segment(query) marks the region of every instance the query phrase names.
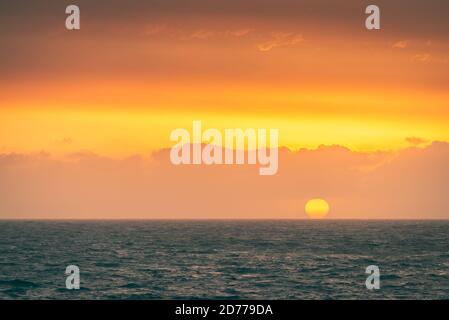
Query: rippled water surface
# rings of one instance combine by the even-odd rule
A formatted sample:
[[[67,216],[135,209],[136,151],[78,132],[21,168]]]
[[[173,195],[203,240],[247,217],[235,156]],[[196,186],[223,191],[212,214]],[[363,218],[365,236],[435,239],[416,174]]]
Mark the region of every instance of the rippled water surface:
[[[426,299],[449,298],[449,222],[419,222],[415,221],[389,222],[329,221],[320,222],[306,221],[185,221],[73,222],[1,221],[0,226],[0,299],[183,299],[198,298],[223,299],[391,299],[422,298]],[[379,265],[381,273],[381,290],[368,291],[365,286],[365,268],[370,265]],[[67,290],[65,286],[65,268],[73,263],[81,269],[81,290]]]

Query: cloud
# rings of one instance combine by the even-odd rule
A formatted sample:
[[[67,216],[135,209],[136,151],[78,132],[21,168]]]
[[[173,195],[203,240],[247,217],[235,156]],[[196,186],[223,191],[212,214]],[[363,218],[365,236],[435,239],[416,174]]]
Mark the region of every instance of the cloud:
[[[409,137],[404,140],[412,145],[417,146],[422,145],[428,143],[428,141],[424,139],[416,137]]]
[[[7,154],[0,154],[0,168],[6,168],[12,166],[18,166],[22,165],[35,164],[43,161],[47,161],[51,155],[49,153],[42,151],[39,152],[30,154],[9,153]]]
[[[193,39],[196,39],[205,40],[209,39],[215,35],[215,32],[211,30],[198,30],[193,33],[192,33],[190,37]]]
[[[246,36],[252,32],[253,32],[253,29],[246,28],[246,29],[229,30],[225,33],[228,35],[239,38],[242,37]]]
[[[286,32],[274,32],[272,33],[271,34],[271,39],[266,41],[259,44],[258,45],[258,49],[263,52],[272,50],[273,49],[279,47],[288,46],[292,46],[300,43],[304,41],[303,35],[294,33]]]
[[[244,29],[228,30],[213,30],[203,29],[197,30],[192,33],[191,32],[190,38],[193,39],[207,40],[215,36],[218,37],[223,38],[228,37],[241,38],[246,36],[250,34],[253,30],[254,29],[245,28]],[[179,33],[183,32],[180,29],[178,33]]]
[[[421,53],[413,56],[411,60],[413,61],[411,62],[429,62],[431,57],[431,55],[427,53]]]
[[[331,204],[331,218],[432,218],[436,219],[449,218],[449,203],[446,198],[449,185],[449,143],[435,142],[426,147],[406,149],[396,153],[361,153],[337,146],[323,146],[315,150],[301,150],[294,152],[284,148],[279,150],[279,173],[267,178],[259,175],[257,166],[173,166],[169,160],[169,149],[162,149],[148,156],[138,155],[124,159],[114,159],[100,156],[87,152],[72,154],[65,159],[57,160],[43,153],[25,155],[11,154],[0,155],[0,217],[9,218],[306,218],[303,209],[307,199],[319,197],[324,198]]]
[[[408,47],[410,42],[411,41],[406,40],[402,40],[397,42],[392,45],[392,48],[400,49],[404,49]]]
[[[126,22],[138,23],[170,18],[174,21],[180,21],[185,22],[194,21],[202,17],[211,17],[229,20],[238,17],[245,19],[253,19],[257,17],[261,20],[269,22],[276,20],[291,24],[295,23],[308,24],[324,27],[328,26],[334,30],[345,28],[349,30],[360,24],[362,17],[360,13],[369,3],[357,0],[300,0],[229,0],[225,1],[183,0],[146,0],[129,0],[125,2],[121,0],[98,1],[78,0],[77,3],[84,12],[104,26],[108,24],[118,24]],[[407,33],[419,37],[424,36],[443,37],[447,38],[449,3],[439,0],[407,0],[407,10],[404,10],[404,4],[399,1],[378,0],[376,4],[386,13],[381,20],[388,26],[388,32],[400,35]],[[55,0],[42,0],[37,3],[23,0],[0,1],[0,20],[8,22],[9,28],[2,31],[10,34],[10,27],[28,29],[33,23],[36,30],[49,29],[60,23],[60,12],[64,13],[66,3]],[[10,25],[9,21],[20,21]]]

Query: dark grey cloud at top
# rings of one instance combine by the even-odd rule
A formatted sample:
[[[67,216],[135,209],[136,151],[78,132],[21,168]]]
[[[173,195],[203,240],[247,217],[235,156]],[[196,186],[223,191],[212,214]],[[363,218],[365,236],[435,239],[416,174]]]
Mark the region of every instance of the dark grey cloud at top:
[[[333,29],[352,29],[356,32],[363,32],[364,8],[370,4],[379,5],[382,11],[382,25],[384,33],[432,38],[447,38],[449,34],[449,0],[373,0],[369,1],[363,0],[126,0],[75,0],[71,1],[49,0],[36,1],[20,0],[0,0],[0,35],[23,31],[30,32],[38,32],[43,29],[59,27],[64,18],[64,7],[72,3],[81,6],[84,23],[99,24],[105,28],[130,24],[150,23],[155,20],[169,19],[170,22],[188,23],[205,17],[216,18],[231,22],[235,19],[244,19],[283,23],[305,28],[313,28],[327,32]]]
[[[434,0],[171,0],[0,0],[0,82],[9,84],[19,79],[36,79],[40,81],[79,77],[117,79],[140,77],[150,81],[201,80],[208,82],[212,79],[252,82],[263,79],[270,82],[282,81],[306,84],[317,82],[341,83],[342,79],[357,79],[356,83],[372,87],[372,82],[386,86],[396,85],[418,87],[446,88],[449,80],[448,66],[449,30],[449,1]],[[77,4],[81,10],[81,30],[73,32],[65,30],[65,7],[71,4]],[[370,4],[377,4],[381,9],[381,31],[367,31],[365,27],[365,8]],[[234,36],[248,31],[247,37]]]

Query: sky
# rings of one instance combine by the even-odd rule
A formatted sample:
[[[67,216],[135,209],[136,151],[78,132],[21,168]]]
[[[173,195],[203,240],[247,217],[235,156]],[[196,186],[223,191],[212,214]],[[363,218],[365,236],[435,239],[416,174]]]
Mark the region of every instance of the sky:
[[[444,199],[449,173],[443,164],[448,155],[449,121],[449,2],[436,0],[424,1],[249,0],[47,1],[0,1],[0,218],[277,218],[304,218],[304,203],[310,198],[323,197],[331,204],[330,218],[449,218],[449,203]],[[166,154],[173,143],[169,140],[170,132],[177,128],[191,129],[193,120],[201,120],[208,128],[278,128],[281,151],[278,175],[269,178],[256,175],[252,167],[172,167]],[[65,30],[65,6],[76,3],[81,9],[81,31]],[[381,30],[365,30],[365,6],[375,3],[381,10]]]

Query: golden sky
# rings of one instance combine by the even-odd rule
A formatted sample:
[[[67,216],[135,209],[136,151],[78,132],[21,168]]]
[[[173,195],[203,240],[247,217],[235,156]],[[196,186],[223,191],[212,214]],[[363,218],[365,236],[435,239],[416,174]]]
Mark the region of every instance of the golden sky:
[[[364,28],[366,1],[282,0],[229,0],[75,1],[81,10],[81,31],[69,31],[64,28],[66,3],[59,1],[43,1],[39,3],[0,1],[0,155],[6,160],[12,154],[33,156],[42,150],[58,162],[80,152],[121,160],[134,155],[146,155],[171,146],[168,134],[177,127],[190,129],[193,120],[201,120],[206,128],[279,128],[279,144],[292,150],[315,149],[322,145],[338,145],[352,152],[375,155],[377,151],[395,153],[414,147],[426,148],[434,141],[449,142],[449,18],[449,4],[438,1],[375,1],[381,9],[381,31],[368,31]]]
[[[98,2],[80,1],[82,27],[80,31],[65,31],[64,4],[54,1],[39,6],[20,1],[15,4],[3,4],[1,19],[9,26],[2,29],[0,135],[0,147],[2,152],[29,152],[41,150],[58,153],[80,149],[111,155],[127,155],[169,146],[168,134],[175,127],[189,128],[193,120],[201,120],[208,126],[220,128],[237,127],[274,127],[280,129],[280,144],[295,149],[302,147],[314,148],[322,144],[338,144],[357,150],[388,150],[406,147],[409,136],[427,140],[449,140],[448,81],[449,74],[447,24],[437,7],[415,1],[407,14],[403,12],[400,5],[380,1],[382,30],[370,32],[364,29],[364,5],[357,1],[241,1],[209,1],[189,0],[189,5],[180,1],[116,1]],[[61,141],[70,141],[71,148],[61,146]]]

